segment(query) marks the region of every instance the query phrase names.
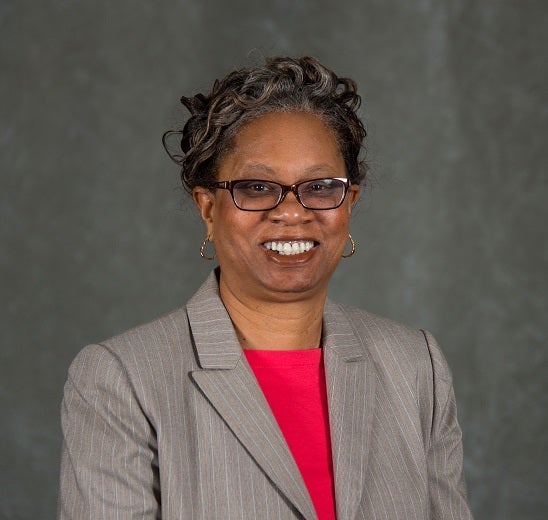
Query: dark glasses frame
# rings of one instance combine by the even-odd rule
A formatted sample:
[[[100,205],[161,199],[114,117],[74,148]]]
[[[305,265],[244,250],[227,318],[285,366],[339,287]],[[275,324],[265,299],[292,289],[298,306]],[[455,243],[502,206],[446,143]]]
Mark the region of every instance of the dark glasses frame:
[[[352,184],[348,178],[334,177],[325,177],[323,178],[311,179],[299,182],[292,185],[286,185],[273,181],[261,179],[245,179],[226,181],[220,181],[209,184],[209,188],[218,188],[230,191],[232,199],[237,208],[243,211],[269,211],[277,207],[284,199],[288,192],[292,192],[298,201],[305,209],[316,210],[329,210],[338,208],[343,202],[347,194],[348,190]],[[234,188],[241,183],[248,183],[250,182],[265,183],[277,185],[282,189],[275,204],[273,204],[265,208],[257,209],[249,209],[239,206],[234,195]],[[343,185],[343,194],[340,201],[337,205],[324,208],[319,208],[311,207],[303,203],[299,194],[299,187],[304,184],[314,183],[316,181],[325,181],[332,180],[340,181]]]

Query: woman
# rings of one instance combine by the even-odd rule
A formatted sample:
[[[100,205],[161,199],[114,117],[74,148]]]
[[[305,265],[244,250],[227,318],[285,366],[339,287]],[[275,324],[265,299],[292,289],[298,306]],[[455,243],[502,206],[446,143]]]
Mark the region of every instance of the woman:
[[[366,132],[355,112],[360,103],[353,80],[340,78],[312,58],[274,58],[261,66],[234,72],[215,84],[210,94],[181,99],[192,115],[182,131],[166,133],[164,144],[176,135],[181,149],[170,154],[181,166],[183,185],[190,191],[207,229],[200,251],[205,259],[217,258],[219,265],[186,306],[148,324],[82,351],[69,369],[62,410],[64,438],[59,518],[274,519],[470,518],[462,469],[462,447],[449,368],[431,335],[326,299],[329,281],[340,259],[354,253],[355,247],[349,232],[350,217],[366,172],[359,155]]]

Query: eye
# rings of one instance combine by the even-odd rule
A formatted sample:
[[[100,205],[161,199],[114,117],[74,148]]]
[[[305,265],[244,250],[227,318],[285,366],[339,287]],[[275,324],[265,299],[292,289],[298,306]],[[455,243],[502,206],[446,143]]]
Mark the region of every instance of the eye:
[[[255,196],[253,197],[262,196],[266,196],[277,195],[279,188],[276,184],[270,183],[265,181],[255,180],[243,180],[245,181],[240,181],[235,185],[235,189],[241,193],[247,196]]]
[[[333,179],[321,179],[319,180],[315,180],[303,186],[304,191],[311,192],[318,194],[322,192],[330,191],[335,187]]]

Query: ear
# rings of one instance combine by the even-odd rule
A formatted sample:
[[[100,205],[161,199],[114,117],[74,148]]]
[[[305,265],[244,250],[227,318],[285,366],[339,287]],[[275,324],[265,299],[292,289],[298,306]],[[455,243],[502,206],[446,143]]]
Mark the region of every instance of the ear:
[[[361,190],[361,186],[360,185],[356,185],[352,184],[349,188],[347,196],[350,200],[349,213],[351,213],[353,207],[359,199],[360,194]]]
[[[199,210],[202,219],[206,226],[207,232],[207,236],[212,243],[214,241],[213,228],[215,209],[215,196],[209,189],[198,186],[193,189],[192,194],[193,199]]]

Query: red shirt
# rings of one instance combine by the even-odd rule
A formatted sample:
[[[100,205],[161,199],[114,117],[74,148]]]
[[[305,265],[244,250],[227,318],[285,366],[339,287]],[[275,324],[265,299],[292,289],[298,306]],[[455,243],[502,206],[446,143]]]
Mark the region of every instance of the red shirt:
[[[332,520],[336,518],[335,507],[334,482],[324,365],[321,348],[308,350],[272,351],[244,350],[246,357],[252,369],[278,423],[307,487],[319,520]]]

